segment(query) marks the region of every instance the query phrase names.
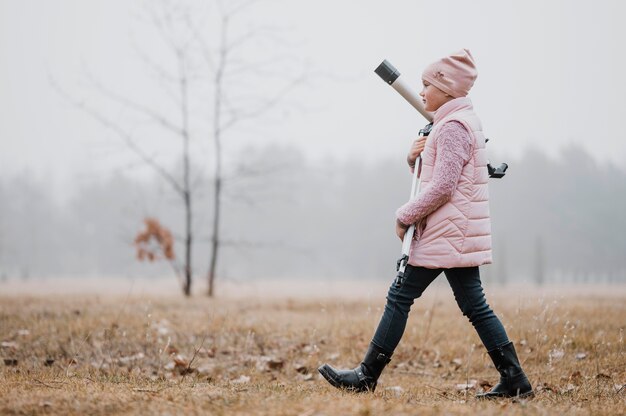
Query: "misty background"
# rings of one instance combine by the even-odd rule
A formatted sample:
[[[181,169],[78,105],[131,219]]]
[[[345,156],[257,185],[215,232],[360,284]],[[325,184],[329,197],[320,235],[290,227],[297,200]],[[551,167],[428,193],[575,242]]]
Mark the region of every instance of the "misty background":
[[[393,279],[400,243],[394,233],[394,212],[408,197],[411,179],[405,160],[407,150],[425,121],[372,71],[385,58],[390,60],[419,90],[421,69],[432,61],[463,46],[472,50],[480,75],[470,95],[484,124],[491,163],[506,162],[511,166],[504,179],[489,181],[495,263],[482,269],[485,280],[496,283],[626,282],[626,219],[626,142],[620,121],[624,105],[626,58],[611,46],[626,35],[618,20],[626,7],[619,1],[498,2],[494,1],[391,2],[183,1],[148,2],[0,0],[0,279],[158,277],[175,279],[168,262],[138,262],[133,242],[147,216],[156,218],[175,235],[177,260],[183,251],[184,211],[174,189],[121,140],[120,135],[97,119],[95,113],[131,135],[133,142],[175,178],[183,177],[182,143],[124,100],[142,104],[174,121],[180,119],[178,94],[158,68],[177,73],[176,59],[168,42],[188,39],[190,20],[207,44],[189,42],[189,128],[193,200],[193,288],[202,291],[210,258],[215,189],[214,88],[211,67],[203,65],[202,52],[219,53],[220,9],[244,6],[230,25],[231,40],[246,39],[236,50],[223,90],[229,106],[251,110],[233,128],[223,132],[220,254],[217,281],[248,281],[264,279]],[[173,30],[168,39],[154,22],[165,21]]]

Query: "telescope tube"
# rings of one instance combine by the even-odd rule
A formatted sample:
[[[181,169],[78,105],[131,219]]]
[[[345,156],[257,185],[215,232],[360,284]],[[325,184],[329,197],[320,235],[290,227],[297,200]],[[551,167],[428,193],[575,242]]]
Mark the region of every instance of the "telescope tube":
[[[375,73],[379,75],[383,80],[390,85],[404,98],[427,119],[427,121],[432,122],[433,118],[433,114],[425,110],[421,97],[411,89],[409,85],[404,80],[400,78],[400,72],[390,63],[386,59],[375,69]]]
[[[433,118],[433,114],[426,111],[420,96],[414,92],[404,80],[400,78],[400,72],[385,59],[375,70],[375,73],[379,75],[386,83],[390,85],[421,114],[431,123],[430,125],[420,131],[420,136],[428,135]],[[397,263],[397,275],[395,283],[395,287],[401,287],[405,279],[405,271],[409,260],[411,244],[415,230],[415,224],[411,224],[406,231],[403,238],[402,249],[402,256]],[[414,171],[410,199],[414,199],[419,194],[421,186],[421,178],[418,177],[420,158],[418,157]]]

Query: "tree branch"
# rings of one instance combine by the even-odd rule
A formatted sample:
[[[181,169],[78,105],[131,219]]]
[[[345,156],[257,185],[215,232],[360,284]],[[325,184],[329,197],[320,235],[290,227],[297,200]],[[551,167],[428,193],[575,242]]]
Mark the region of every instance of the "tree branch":
[[[153,157],[149,156],[135,143],[131,134],[92,108],[86,105],[84,101],[80,101],[75,99],[61,89],[57,82],[50,76],[50,81],[54,89],[74,106],[80,109],[90,115],[102,125],[106,128],[117,134],[134,153],[140,157],[144,162],[150,166],[168,182],[178,192],[182,194],[183,189],[173,176],[155,161]]]
[[[87,71],[87,75],[93,86],[102,94],[106,97],[114,101],[149,117],[166,129],[178,135],[183,135],[182,129],[155,111],[141,104],[136,103],[127,98],[120,95],[106,88]]]
[[[292,90],[297,86],[306,80],[306,76],[304,74],[293,80],[275,95],[260,105],[254,110],[246,112],[237,112],[222,126],[222,130],[227,130],[240,121],[255,118],[267,112],[279,104],[282,99]]]
[[[150,69],[159,79],[159,85],[169,98],[173,100],[175,103],[180,104],[180,99],[167,85],[167,83],[174,83],[178,81],[175,76],[171,74],[165,69],[158,64],[149,56],[141,50],[134,40],[130,40],[134,51],[144,65]]]
[[[241,4],[237,5],[227,12],[223,11],[222,1],[218,0],[218,6],[220,6],[220,8],[223,14],[224,14],[228,17],[234,17],[235,15],[240,13],[254,4],[259,2],[261,0],[250,0],[241,2]]]

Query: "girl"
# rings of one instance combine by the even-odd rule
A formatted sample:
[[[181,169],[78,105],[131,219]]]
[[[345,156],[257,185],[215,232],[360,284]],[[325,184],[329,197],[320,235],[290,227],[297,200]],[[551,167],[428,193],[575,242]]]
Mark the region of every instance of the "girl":
[[[396,234],[402,239],[409,225],[416,224],[416,230],[404,281],[400,287],[393,283],[388,292],[385,310],[364,359],[359,366],[351,370],[338,370],[325,363],[318,370],[333,386],[359,392],[374,391],[382,371],[388,363],[403,334],[411,305],[440,273],[444,272],[460,309],[473,325],[500,375],[500,382],[490,391],[476,396],[481,398],[527,396],[533,395],[531,386],[519,363],[513,344],[509,340],[502,324],[486,302],[481,283],[478,266],[491,263],[491,244],[487,181],[488,177],[485,141],[480,121],[474,112],[471,101],[467,96],[477,76],[474,60],[468,49],[464,49],[429,65],[422,74],[423,88],[420,94],[427,111],[434,112],[433,128],[429,136],[415,142],[407,159],[413,170],[417,156],[421,154],[420,173],[423,191],[396,211]]]

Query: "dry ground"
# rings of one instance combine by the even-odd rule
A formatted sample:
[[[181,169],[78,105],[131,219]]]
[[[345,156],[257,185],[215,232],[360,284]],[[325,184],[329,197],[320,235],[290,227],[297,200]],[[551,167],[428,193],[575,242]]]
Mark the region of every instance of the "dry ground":
[[[271,299],[231,297],[211,300],[198,296],[188,300],[181,297],[88,295],[46,296],[0,295],[0,415],[43,414],[207,414],[326,415],[349,414],[502,414],[523,415],[564,414],[626,414],[626,356],[623,336],[626,323],[626,292],[622,286],[607,294],[584,295],[571,290],[566,296],[555,292],[508,296],[497,292],[488,298],[516,343],[521,360],[538,394],[533,400],[484,402],[473,399],[475,392],[498,378],[469,322],[459,312],[448,289],[428,292],[414,306],[406,333],[375,394],[360,394],[338,392],[319,377],[315,368],[325,361],[341,367],[354,366],[362,357],[384,306],[384,291],[368,299]]]

